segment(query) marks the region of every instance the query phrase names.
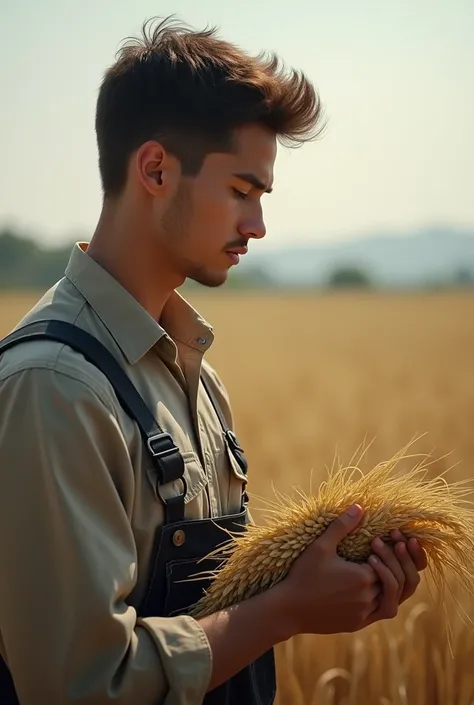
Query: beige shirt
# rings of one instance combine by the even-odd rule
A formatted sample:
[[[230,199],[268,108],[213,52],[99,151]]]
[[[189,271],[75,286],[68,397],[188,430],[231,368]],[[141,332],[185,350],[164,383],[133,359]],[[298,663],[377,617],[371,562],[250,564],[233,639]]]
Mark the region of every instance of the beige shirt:
[[[124,412],[106,378],[76,351],[55,341],[36,341],[14,347],[0,358],[0,652],[11,670],[21,705],[100,705],[112,702],[118,705],[196,705],[202,702],[211,676],[212,656],[206,636],[196,621],[187,616],[138,619],[135,610],[144,594],[154,534],[163,521],[163,507],[156,490],[156,475],[136,425]],[[207,368],[216,397],[231,427],[232,419],[227,394],[218,376],[202,357],[213,341],[212,329],[176,291],[169,299],[159,325],[119,283],[86,254],[87,244],[76,243],[64,277],[38,303],[20,323],[55,318],[72,322],[96,336],[122,363],[162,429],[169,432],[185,457],[186,517],[198,519],[239,511],[243,477],[237,463],[230,465],[218,419],[199,379],[202,364]],[[180,482],[165,486],[167,496],[180,493]]]

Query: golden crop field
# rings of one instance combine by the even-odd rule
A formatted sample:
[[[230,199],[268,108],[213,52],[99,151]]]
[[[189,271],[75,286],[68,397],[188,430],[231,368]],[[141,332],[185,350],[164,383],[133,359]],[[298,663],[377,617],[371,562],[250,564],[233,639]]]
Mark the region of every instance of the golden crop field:
[[[221,375],[230,393],[238,435],[250,461],[250,493],[254,518],[261,520],[259,497],[273,497],[272,486],[287,493],[296,485],[308,492],[311,472],[313,486],[323,479],[336,454],[341,462],[348,462],[361,443],[372,443],[364,463],[368,466],[389,458],[414,437],[425,433],[412,450],[434,453],[433,473],[455,465],[448,479],[470,478],[474,470],[474,295],[469,293],[291,295],[214,291],[189,295],[190,300],[215,327],[216,340],[208,356]],[[474,701],[474,630],[461,622],[450,602],[445,615],[442,603],[431,603],[426,576],[416,597],[404,605],[395,619],[357,634],[319,637],[303,635],[277,648],[279,683],[278,705],[472,705]],[[35,299],[30,295],[0,298],[0,334],[5,333]],[[448,642],[446,613],[453,633]],[[472,604],[465,602],[466,607],[474,617]]]

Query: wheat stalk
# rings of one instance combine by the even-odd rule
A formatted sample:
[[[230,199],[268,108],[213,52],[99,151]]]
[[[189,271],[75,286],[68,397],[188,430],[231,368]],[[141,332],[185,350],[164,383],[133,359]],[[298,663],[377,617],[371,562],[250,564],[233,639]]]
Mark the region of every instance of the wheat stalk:
[[[371,552],[370,542],[379,535],[385,542],[391,542],[390,532],[397,528],[408,538],[417,538],[429,558],[428,568],[436,587],[442,591],[447,585],[446,575],[451,572],[468,592],[473,595],[473,577],[471,570],[474,560],[474,513],[466,497],[472,490],[464,481],[448,484],[442,474],[430,479],[428,475],[430,464],[427,455],[407,455],[408,445],[387,461],[381,462],[365,473],[355,465],[333,467],[315,494],[306,494],[300,491],[297,500],[277,492],[277,501],[270,503],[272,519],[265,525],[250,524],[244,532],[230,533],[230,538],[204,558],[222,561],[216,570],[198,574],[190,579],[213,578],[210,586],[190,613],[198,618],[226,608],[270,588],[287,575],[294,561],[309,544],[322,534],[331,521],[356,502],[364,508],[364,516],[358,528],[340,542],[337,551],[346,561],[365,562]],[[402,474],[393,473],[399,461],[419,458],[409,471]]]

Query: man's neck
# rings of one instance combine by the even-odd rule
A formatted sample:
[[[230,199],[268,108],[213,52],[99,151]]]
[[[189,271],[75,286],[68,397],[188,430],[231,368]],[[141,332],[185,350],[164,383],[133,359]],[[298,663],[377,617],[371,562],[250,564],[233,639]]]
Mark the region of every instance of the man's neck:
[[[87,253],[126,289],[155,320],[159,321],[167,300],[175,288],[181,284],[170,272],[165,259],[160,257],[155,244],[145,233],[140,231],[140,226],[127,221],[127,218],[104,209],[88,248]]]

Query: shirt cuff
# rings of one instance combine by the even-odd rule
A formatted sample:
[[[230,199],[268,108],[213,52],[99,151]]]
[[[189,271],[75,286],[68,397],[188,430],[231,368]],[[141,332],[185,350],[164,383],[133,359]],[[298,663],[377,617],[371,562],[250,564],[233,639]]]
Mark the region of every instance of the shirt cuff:
[[[195,619],[187,615],[181,615],[174,617],[153,617],[141,618],[137,619],[137,625],[146,628],[158,649],[161,663],[168,686],[168,690],[164,705],[201,705],[207,691],[212,674],[212,651],[206,634]]]

